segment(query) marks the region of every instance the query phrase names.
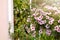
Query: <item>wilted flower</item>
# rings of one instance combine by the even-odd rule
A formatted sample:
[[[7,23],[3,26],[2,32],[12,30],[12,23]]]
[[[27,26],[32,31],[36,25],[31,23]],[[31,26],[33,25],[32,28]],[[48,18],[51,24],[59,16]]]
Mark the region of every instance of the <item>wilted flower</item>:
[[[30,33],[30,29],[28,29],[27,32]]]
[[[36,32],[35,30],[32,34],[33,38],[34,37],[36,36]]]
[[[47,23],[45,26],[47,29],[50,28],[50,27]]]
[[[30,27],[32,32],[33,31],[35,30],[35,25],[31,24]]]
[[[51,30],[47,29],[46,32],[46,33],[49,37],[51,34]]]
[[[46,15],[46,19],[49,19],[51,17],[47,16]]]
[[[29,18],[27,18],[27,22],[30,22],[32,20]]]
[[[41,28],[40,27],[39,34],[42,34],[43,32]]]
[[[36,17],[36,14],[34,12],[33,16]]]
[[[31,11],[35,11],[36,9],[37,8],[32,8]]]
[[[24,23],[24,27],[27,31],[28,28],[29,27],[25,24]]]
[[[31,15],[35,17],[40,13],[35,13],[33,14]]]

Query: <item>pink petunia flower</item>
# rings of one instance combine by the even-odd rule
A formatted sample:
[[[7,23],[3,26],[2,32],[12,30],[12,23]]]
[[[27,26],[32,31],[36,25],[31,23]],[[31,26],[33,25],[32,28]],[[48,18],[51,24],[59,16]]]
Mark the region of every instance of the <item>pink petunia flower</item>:
[[[51,21],[55,21],[53,20],[55,19],[50,17],[49,20]]]
[[[43,19],[43,16],[41,15],[38,17],[41,19]]]
[[[43,16],[41,15],[36,19],[39,21],[43,19]]]
[[[54,20],[53,18],[49,18],[49,22],[48,22],[51,26],[53,24]]]
[[[59,18],[58,23],[60,23],[60,19]]]
[[[59,25],[57,30],[55,31],[60,32],[60,25]]]
[[[45,26],[47,29],[50,28],[50,27],[47,23]]]
[[[33,13],[32,16],[36,17],[36,16],[40,14],[38,13]]]
[[[42,15],[38,17],[34,17],[35,20],[40,21],[44,18],[43,17]]]
[[[30,27],[31,31],[35,31],[35,25],[31,24]]]
[[[49,30],[46,30],[46,33],[49,37],[51,34],[51,30],[47,29]]]
[[[38,21],[39,24],[42,25],[46,23],[46,20],[45,20]]]
[[[56,31],[60,33],[60,28]]]
[[[53,24],[53,21],[51,21],[47,22],[51,25]]]
[[[60,26],[58,25],[54,27],[54,30],[58,32],[60,32]]]
[[[57,26],[54,27],[54,30],[58,30],[59,28],[58,24]]]

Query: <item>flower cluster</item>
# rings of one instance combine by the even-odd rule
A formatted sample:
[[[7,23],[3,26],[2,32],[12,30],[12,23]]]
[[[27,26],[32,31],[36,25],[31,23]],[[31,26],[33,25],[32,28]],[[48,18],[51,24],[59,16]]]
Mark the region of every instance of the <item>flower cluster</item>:
[[[53,13],[49,11],[49,12],[45,12],[45,11],[43,11],[43,9],[34,8],[30,10],[34,13],[32,15],[37,22],[41,27],[45,27],[46,33],[47,35],[51,35],[52,31],[54,30],[58,32],[60,32],[60,26],[57,26],[55,25],[55,22],[57,22],[57,25],[60,25],[59,23],[60,23],[60,19],[58,18],[58,20],[56,20],[56,18],[54,16],[50,16],[55,14],[55,12]],[[58,12],[58,9],[55,7],[46,6],[44,8],[47,8],[48,10],[54,10],[54,11]],[[43,33],[43,29],[42,28],[40,28],[39,32],[41,34]],[[34,30],[36,29],[34,27],[32,28]],[[59,17],[58,15],[55,15]],[[51,28],[53,29],[51,30]],[[57,13],[58,14],[58,13]],[[44,26],[43,26],[44,25]],[[53,25],[54,25],[54,26]],[[53,26],[53,27],[52,26]]]
[[[54,27],[54,30],[58,32],[60,32],[60,25],[58,25]]]

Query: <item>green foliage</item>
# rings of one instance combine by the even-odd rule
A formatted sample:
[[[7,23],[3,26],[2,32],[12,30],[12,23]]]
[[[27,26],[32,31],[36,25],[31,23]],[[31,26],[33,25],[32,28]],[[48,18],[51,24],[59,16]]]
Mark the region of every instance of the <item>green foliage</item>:
[[[21,40],[23,40],[26,36],[26,34],[24,30],[24,26],[22,25],[26,24],[26,20],[27,18],[30,14],[30,10],[29,1],[27,0],[13,0],[14,4],[14,40],[18,40],[19,37]]]
[[[14,17],[14,34],[12,34],[13,36],[12,35],[13,39],[11,40],[15,39],[13,40],[19,40],[17,39],[22,40],[55,40],[55,36],[54,38],[55,32],[52,33],[54,34],[49,35],[51,36],[46,35],[45,27],[44,26],[46,25],[42,25],[42,26],[39,24],[37,22],[32,15],[33,13],[33,11],[32,13],[30,9],[30,5],[29,1],[31,0],[13,0],[13,4],[14,8],[13,6],[14,14],[13,13]],[[47,15],[53,17],[55,19],[57,20],[55,20],[53,25],[51,25],[51,29],[54,29],[52,28],[58,24],[58,22],[56,22],[59,18],[60,20],[60,16],[58,15],[59,16],[53,15],[54,11],[49,10],[45,8],[42,7],[44,6],[40,5],[45,2],[46,2],[46,4],[51,4],[49,3],[51,2],[47,3],[47,1],[48,0],[44,1],[46,0],[33,0],[31,6],[32,4],[32,8],[35,7],[40,6],[37,8],[41,8],[44,12],[50,11],[49,12],[51,11],[52,14],[51,15]],[[36,28],[35,32],[36,30],[36,35],[37,36],[33,37],[32,33],[35,33],[33,31],[29,33],[26,33],[25,26],[27,25],[29,30],[30,26],[30,24],[35,24],[35,30]],[[39,34],[39,31],[40,27],[42,27],[44,29],[43,34]],[[31,21],[29,22],[27,22],[27,18],[30,18]],[[53,3],[53,2],[52,1],[52,3]],[[36,12],[36,14],[37,14],[37,13]],[[55,18],[55,16],[56,16],[56,17]],[[45,19],[45,18],[44,17],[44,19]],[[56,34],[57,34],[57,33],[56,32]]]

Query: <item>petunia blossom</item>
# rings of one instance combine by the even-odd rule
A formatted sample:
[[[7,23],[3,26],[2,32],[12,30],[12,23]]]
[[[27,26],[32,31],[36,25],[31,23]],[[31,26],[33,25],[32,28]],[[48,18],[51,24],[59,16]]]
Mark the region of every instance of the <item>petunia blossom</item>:
[[[54,30],[58,30],[59,28],[58,24],[57,26],[54,27]]]
[[[51,21],[47,22],[51,25],[53,24],[53,21]]]
[[[49,20],[50,21],[54,21],[54,18],[50,17]]]
[[[35,25],[31,24],[30,27],[31,31],[34,31],[35,29]]]
[[[41,15],[37,18],[39,22],[41,20],[43,19],[43,16]]]
[[[47,23],[45,26],[47,29],[50,28],[50,27]]]
[[[58,25],[54,27],[54,30],[58,32],[60,32],[60,25]]]
[[[46,33],[49,37],[50,36],[52,31],[48,29],[47,28]]]
[[[58,23],[60,23],[60,19],[59,18]]]
[[[39,24],[42,25],[46,23],[46,20],[45,20],[38,21]]]
[[[60,26],[59,29],[56,31],[60,33]]]

